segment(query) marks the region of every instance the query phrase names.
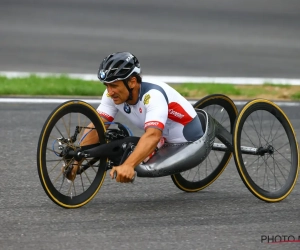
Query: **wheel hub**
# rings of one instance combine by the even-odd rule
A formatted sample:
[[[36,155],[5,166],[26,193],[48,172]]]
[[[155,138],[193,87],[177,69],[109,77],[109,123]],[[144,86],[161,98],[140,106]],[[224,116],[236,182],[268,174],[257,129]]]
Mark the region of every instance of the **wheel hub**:
[[[274,149],[273,146],[269,145],[266,147],[259,147],[257,151],[257,155],[258,154],[262,156],[266,154],[266,153],[270,155],[272,155],[274,153]]]

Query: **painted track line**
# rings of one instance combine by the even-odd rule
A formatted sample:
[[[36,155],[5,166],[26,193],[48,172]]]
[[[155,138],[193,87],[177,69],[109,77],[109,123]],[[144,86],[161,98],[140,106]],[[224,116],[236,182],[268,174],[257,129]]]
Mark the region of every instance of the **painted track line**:
[[[168,83],[177,84],[189,82],[187,83],[218,83],[223,84],[246,85],[244,84],[251,85],[261,85],[265,83],[277,84],[300,85],[300,79],[278,78],[260,78],[254,77],[256,78],[246,77],[199,77],[177,76],[162,76],[146,75],[142,77],[148,81],[162,81]],[[58,77],[62,75],[65,75],[71,78],[85,80],[90,80],[99,81],[96,74],[67,74],[69,73],[63,74],[56,73],[34,72],[20,72],[0,71],[0,74],[9,78],[26,77],[31,75],[35,75],[40,77],[44,77],[51,76]]]

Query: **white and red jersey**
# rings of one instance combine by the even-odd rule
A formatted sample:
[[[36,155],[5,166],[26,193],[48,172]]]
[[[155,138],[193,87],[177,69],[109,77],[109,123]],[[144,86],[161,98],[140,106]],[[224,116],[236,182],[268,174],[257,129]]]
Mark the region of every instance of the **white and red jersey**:
[[[174,89],[165,83],[161,82],[155,82],[151,83],[142,81],[139,95],[139,99],[135,105],[130,105],[126,103],[118,105],[114,104],[113,100],[109,96],[107,90],[104,92],[101,103],[97,109],[98,113],[104,118],[109,121],[113,121],[118,111],[124,115],[135,125],[139,128],[145,130],[150,127],[156,128],[162,130],[163,135],[168,143],[177,143],[181,142],[194,141],[200,138],[203,134],[201,123],[192,105]]]

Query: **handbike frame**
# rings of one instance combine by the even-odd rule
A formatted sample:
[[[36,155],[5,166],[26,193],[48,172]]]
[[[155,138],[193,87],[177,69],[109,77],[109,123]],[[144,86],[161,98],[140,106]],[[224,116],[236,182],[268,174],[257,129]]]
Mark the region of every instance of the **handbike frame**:
[[[214,143],[212,147],[212,150],[219,151],[228,152],[233,152],[233,147],[234,147],[233,143],[232,134],[227,131],[219,122],[214,119],[213,118],[216,127],[216,131],[215,136],[224,144],[218,143]],[[258,147],[260,148],[251,147],[241,146],[241,153],[251,155],[261,155],[261,156],[267,153],[272,154],[274,151],[273,147],[269,145],[268,147]]]
[[[155,155],[151,161],[147,165],[141,164],[136,167],[139,177],[157,177],[169,175],[185,171],[194,167],[202,162],[208,155],[211,149],[212,150],[227,152],[233,152],[233,139],[232,134],[210,115],[205,112],[206,115],[205,121],[207,134],[203,140],[198,143],[202,143],[205,150],[195,146],[188,146],[193,143],[176,144],[172,149],[166,149],[162,157],[158,157],[158,164]],[[130,140],[124,141],[112,141],[106,144],[97,144],[84,147],[74,151],[70,150],[67,153],[67,157],[74,157],[75,160],[80,161],[84,158],[90,157],[99,158],[108,158],[109,147],[110,143],[115,143],[116,146],[123,148],[123,154],[121,162],[115,162],[112,160],[108,160],[106,170],[110,169],[114,165],[121,165],[133,151],[135,146],[138,141],[137,137],[130,137],[135,139],[135,143],[130,143]],[[263,155],[266,153],[272,154],[274,150],[271,146],[264,148],[258,148],[241,146],[241,151],[243,154],[258,155]],[[173,157],[177,153],[184,156],[181,161],[167,160],[169,157]],[[90,165],[87,165],[80,168],[78,174],[87,169]],[[223,143],[210,143],[216,139],[217,138]],[[204,112],[196,109],[197,112]],[[176,147],[178,144],[178,152]],[[186,147],[191,147],[188,149],[184,148]],[[208,150],[207,147],[211,147]],[[170,153],[166,151],[171,151]]]

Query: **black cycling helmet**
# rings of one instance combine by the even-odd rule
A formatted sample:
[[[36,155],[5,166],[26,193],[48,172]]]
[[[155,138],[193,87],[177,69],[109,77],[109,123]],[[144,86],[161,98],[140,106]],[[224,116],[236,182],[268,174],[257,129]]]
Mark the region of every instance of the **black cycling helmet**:
[[[128,100],[132,100],[132,90],[128,84],[128,77],[135,73],[139,75],[141,71],[139,61],[134,55],[129,52],[117,52],[112,54],[111,54],[105,58],[100,65],[98,72],[98,77],[101,82],[106,83],[110,83],[115,81],[122,80],[129,92]]]
[[[100,65],[98,72],[98,77],[101,82],[106,83],[110,83],[119,80],[124,80],[134,73],[135,73],[139,74],[141,70],[139,62],[137,58],[132,54],[128,52],[118,52],[110,55],[105,58],[104,59]]]

